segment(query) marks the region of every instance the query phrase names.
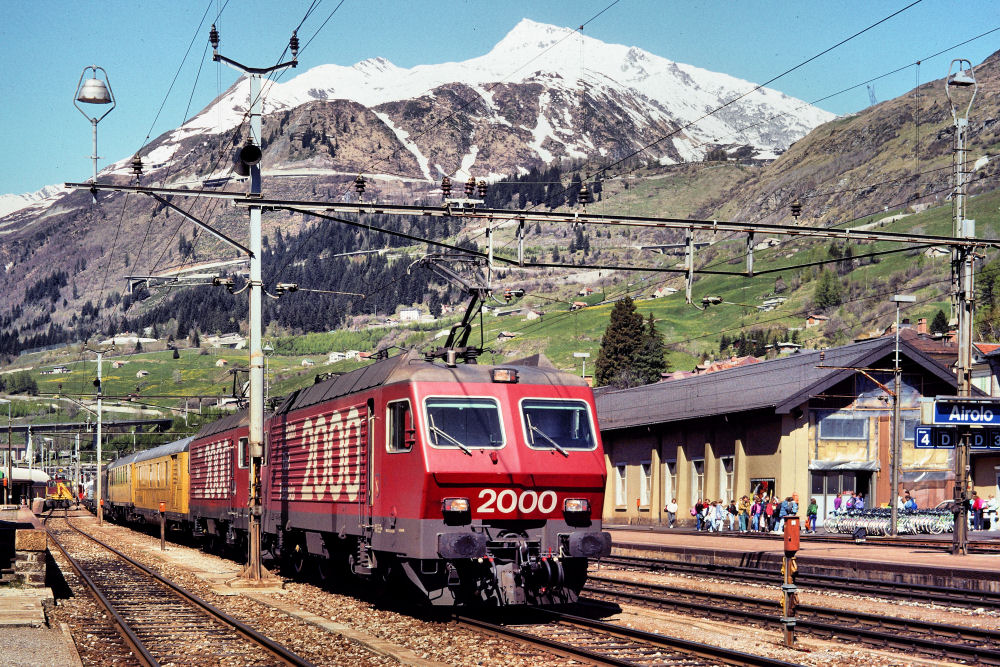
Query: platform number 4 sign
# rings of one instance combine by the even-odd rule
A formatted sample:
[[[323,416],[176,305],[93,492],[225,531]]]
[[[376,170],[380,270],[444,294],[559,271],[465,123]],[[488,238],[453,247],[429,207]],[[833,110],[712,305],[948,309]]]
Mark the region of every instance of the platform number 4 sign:
[[[923,426],[919,426],[915,428],[914,439],[914,447],[920,449],[935,449],[942,448],[947,449],[954,448],[956,440],[956,433],[954,429],[937,427]]]

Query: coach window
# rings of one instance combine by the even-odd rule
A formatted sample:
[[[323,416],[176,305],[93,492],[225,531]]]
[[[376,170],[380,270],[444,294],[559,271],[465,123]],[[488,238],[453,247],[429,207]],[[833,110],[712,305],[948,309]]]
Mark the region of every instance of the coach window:
[[[238,467],[243,469],[248,467],[248,437],[243,437],[238,439]]]
[[[388,403],[387,408],[387,451],[391,453],[407,452],[411,450],[415,439],[415,432],[413,424],[412,413],[409,400],[402,400]]]

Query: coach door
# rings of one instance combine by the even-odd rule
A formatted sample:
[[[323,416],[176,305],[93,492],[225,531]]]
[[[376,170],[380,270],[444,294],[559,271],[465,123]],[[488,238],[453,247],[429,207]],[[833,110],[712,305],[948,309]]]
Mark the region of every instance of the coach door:
[[[169,474],[167,482],[168,486],[168,492],[171,498],[171,507],[172,511],[181,512],[183,503],[182,492],[181,473],[179,459],[179,455],[175,454],[170,457],[170,464]]]
[[[236,474],[230,475],[231,485],[229,498],[230,508],[230,516],[243,518],[248,516],[249,480],[249,436],[238,438],[235,451],[231,451],[229,455],[236,458]],[[247,489],[245,494],[242,490]]]
[[[373,493],[373,478],[374,474],[373,463],[374,455],[373,448],[375,428],[375,411],[373,398],[366,401],[366,411],[364,422],[363,446],[359,448],[359,452],[364,452],[364,479],[359,500],[359,524],[365,531],[370,530],[374,498]]]

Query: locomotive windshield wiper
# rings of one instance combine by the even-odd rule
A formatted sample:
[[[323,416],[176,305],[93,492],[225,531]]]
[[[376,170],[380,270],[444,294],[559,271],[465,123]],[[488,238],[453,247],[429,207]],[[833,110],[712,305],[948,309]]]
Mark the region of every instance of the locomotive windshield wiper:
[[[454,444],[466,454],[472,456],[472,451],[464,444],[437,426],[433,422],[433,417],[431,417],[429,427],[432,432],[441,436]]]
[[[559,453],[568,458],[568,452],[559,444],[540,429],[532,424],[529,417],[526,416],[526,420],[530,431],[538,434],[554,447]],[[534,444],[534,438],[531,443]]]

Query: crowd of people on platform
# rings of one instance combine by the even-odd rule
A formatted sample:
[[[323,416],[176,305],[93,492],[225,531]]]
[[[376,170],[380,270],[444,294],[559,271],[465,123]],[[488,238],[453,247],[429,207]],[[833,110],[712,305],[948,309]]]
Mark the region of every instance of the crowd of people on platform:
[[[713,532],[734,531],[745,532],[782,532],[785,517],[798,515],[799,508],[798,493],[781,500],[776,497],[757,493],[752,497],[745,495],[738,500],[721,500],[699,499],[690,511],[695,521],[695,530]],[[974,490],[968,503],[970,528],[974,530],[988,530],[997,525],[1000,502],[992,495],[985,501]],[[834,498],[830,513],[839,514],[865,509],[865,496],[854,491],[845,491]],[[819,507],[816,499],[812,498],[806,509],[804,531],[808,533],[815,533]],[[901,511],[917,511],[919,505],[909,489],[902,496],[897,498],[897,506]],[[674,528],[676,524],[678,505],[674,497],[664,508],[667,515],[669,528]]]
[[[695,529],[699,531],[720,532],[724,531],[755,532],[782,532],[785,518],[791,516],[797,516],[799,512],[799,502],[798,493],[781,500],[773,496],[768,496],[758,493],[752,497],[745,495],[738,500],[732,499],[728,501],[722,500],[699,499],[691,509],[691,515],[695,521]],[[668,518],[669,527],[674,527],[676,521],[677,503],[673,498],[665,507]],[[807,517],[811,522],[811,530],[815,530],[816,503],[813,499],[807,510]]]

